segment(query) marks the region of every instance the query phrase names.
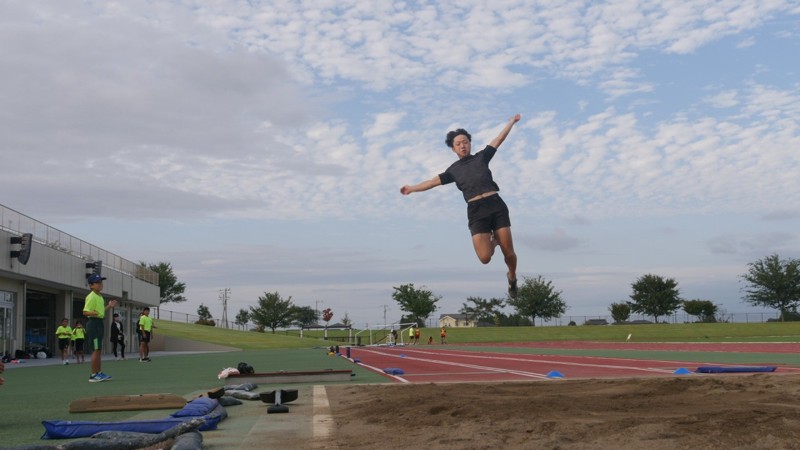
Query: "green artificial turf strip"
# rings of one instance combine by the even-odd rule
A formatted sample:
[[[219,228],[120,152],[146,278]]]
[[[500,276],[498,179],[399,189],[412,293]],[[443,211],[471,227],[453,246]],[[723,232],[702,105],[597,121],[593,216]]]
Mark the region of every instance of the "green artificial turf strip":
[[[114,379],[99,383],[88,383],[89,363],[8,369],[3,375],[7,382],[0,389],[0,446],[63,442],[58,440],[39,440],[44,431],[41,420],[119,421],[129,419],[142,411],[103,412],[99,413],[68,413],[70,401],[80,398],[117,395],[133,395],[151,393],[170,393],[192,398],[226,383],[216,377],[223,368],[237,366],[239,362],[247,362],[258,372],[340,369],[351,369],[356,374],[352,382],[365,383],[386,382],[386,378],[357,366],[340,357],[330,356],[322,349],[286,349],[182,355],[167,355],[155,358],[149,363],[141,363],[136,359],[103,362],[102,370]],[[148,411],[147,418],[167,417],[173,410]],[[291,385],[292,388],[304,386],[311,390],[311,385]],[[271,390],[265,384],[258,391]]]

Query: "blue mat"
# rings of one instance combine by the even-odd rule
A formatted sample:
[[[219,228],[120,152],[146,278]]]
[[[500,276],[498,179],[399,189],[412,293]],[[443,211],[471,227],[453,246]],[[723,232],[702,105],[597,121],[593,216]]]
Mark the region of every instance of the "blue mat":
[[[701,366],[696,369],[696,373],[739,373],[762,372],[773,372],[778,368],[775,366]]]
[[[187,420],[197,417],[205,418],[205,423],[198,429],[202,431],[215,430],[220,421],[227,417],[227,413],[224,408],[220,406],[217,400],[203,397],[199,397],[190,402],[183,408],[167,418],[148,420],[134,420],[114,422],[77,421],[59,420],[49,420],[41,421],[46,431],[41,439],[67,439],[83,437],[89,437],[101,431],[113,431],[136,432],[155,434],[163,432]]]

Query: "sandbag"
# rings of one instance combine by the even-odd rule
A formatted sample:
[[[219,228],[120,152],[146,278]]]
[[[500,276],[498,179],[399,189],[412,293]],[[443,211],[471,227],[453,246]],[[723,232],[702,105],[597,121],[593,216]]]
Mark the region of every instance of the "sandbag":
[[[241,390],[234,390],[230,391],[226,391],[226,395],[239,399],[248,400],[260,400],[260,394],[254,392],[250,392]]]
[[[203,416],[212,412],[220,404],[216,399],[212,399],[205,397],[198,397],[189,402],[181,409],[171,414],[172,417],[192,417]]]

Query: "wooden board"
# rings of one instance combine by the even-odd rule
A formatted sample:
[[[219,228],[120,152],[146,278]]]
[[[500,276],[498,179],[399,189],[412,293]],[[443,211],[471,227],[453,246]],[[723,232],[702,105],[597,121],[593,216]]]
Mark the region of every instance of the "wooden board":
[[[227,377],[226,384],[234,384],[253,383],[257,384],[270,383],[303,383],[333,381],[350,381],[352,374],[352,370],[323,370],[321,371],[297,371],[291,372],[287,371],[277,372],[247,374],[231,375]]]
[[[187,400],[180,396],[173,394],[142,394],[138,395],[123,395],[115,396],[93,397],[74,400],[69,406],[69,412],[73,413],[84,412],[118,411],[133,410],[179,409],[186,405]]]

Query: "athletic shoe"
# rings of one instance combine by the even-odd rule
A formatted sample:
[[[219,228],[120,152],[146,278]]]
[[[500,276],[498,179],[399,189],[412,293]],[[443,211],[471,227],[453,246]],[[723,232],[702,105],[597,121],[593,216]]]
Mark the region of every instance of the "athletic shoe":
[[[107,381],[112,379],[112,377],[108,375],[103,373],[104,372],[100,372],[95,375],[95,378],[98,378],[100,382],[101,381]]]
[[[68,365],[69,363],[68,361],[64,360],[63,363],[63,365]]]
[[[512,298],[516,298],[517,294],[517,281],[518,280],[514,279],[513,280],[509,279],[508,282],[508,292],[510,297]]]
[[[93,374],[95,375],[90,375],[89,380],[89,382],[99,382],[104,381],[99,377],[97,376],[100,374]]]
[[[147,362],[151,362],[151,359],[149,357],[145,357],[143,361]]]
[[[142,358],[139,358],[138,362],[144,362],[146,361]]]

